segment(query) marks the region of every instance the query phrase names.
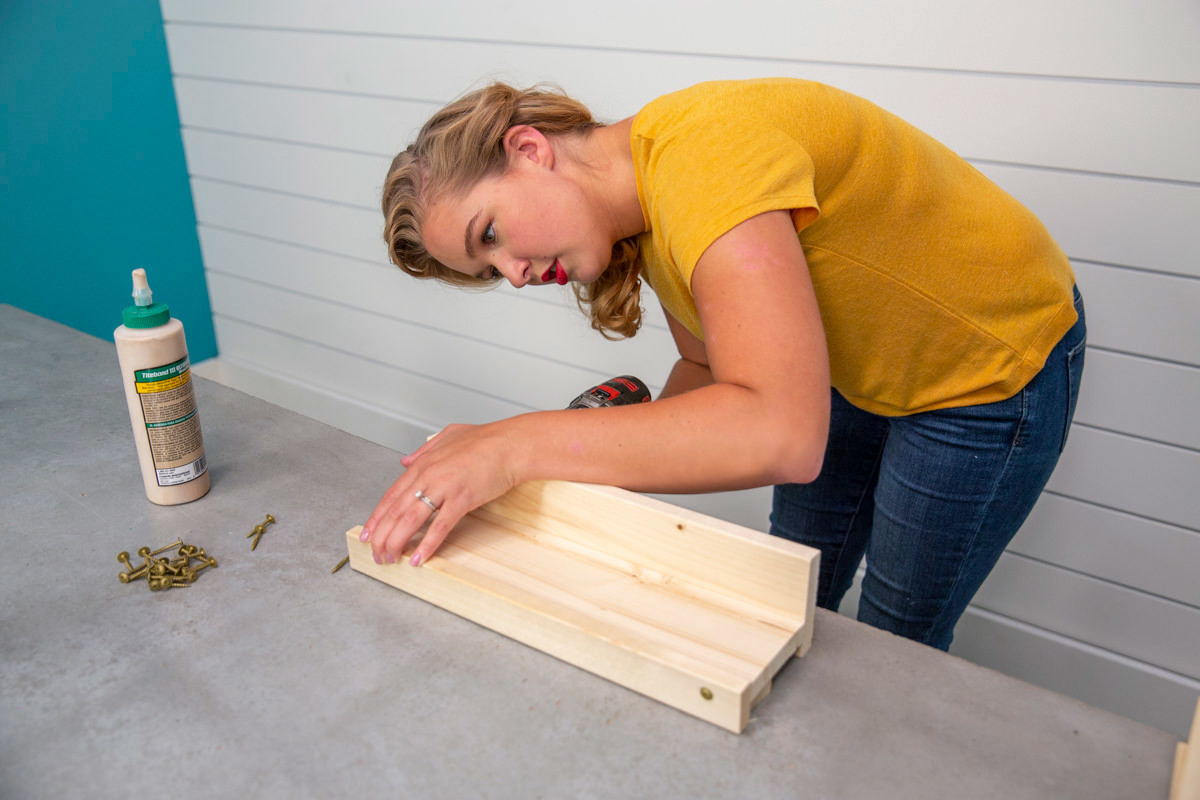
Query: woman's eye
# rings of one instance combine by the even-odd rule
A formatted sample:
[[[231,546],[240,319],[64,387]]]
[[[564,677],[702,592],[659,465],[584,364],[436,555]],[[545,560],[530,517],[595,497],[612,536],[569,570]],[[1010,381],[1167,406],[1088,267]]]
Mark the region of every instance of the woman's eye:
[[[501,276],[498,270],[494,267],[489,267],[485,273],[484,277],[488,280],[493,280],[497,279]]]
[[[482,233],[481,238],[482,243],[490,245],[494,243],[496,238],[493,224],[488,224]]]

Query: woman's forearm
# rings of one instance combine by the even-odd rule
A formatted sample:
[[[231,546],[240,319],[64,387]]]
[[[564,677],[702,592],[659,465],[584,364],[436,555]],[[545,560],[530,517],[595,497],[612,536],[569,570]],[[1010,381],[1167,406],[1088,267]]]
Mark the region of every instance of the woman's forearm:
[[[512,468],[519,481],[552,478],[616,485],[639,491],[687,493],[736,489],[787,482],[805,482],[814,479],[820,468],[828,426],[828,407],[773,408],[752,390],[738,385],[710,383],[651,403],[623,407],[541,412],[523,415],[496,423],[511,446]],[[692,385],[668,380],[668,386]],[[684,368],[692,378],[696,373],[689,367]]]

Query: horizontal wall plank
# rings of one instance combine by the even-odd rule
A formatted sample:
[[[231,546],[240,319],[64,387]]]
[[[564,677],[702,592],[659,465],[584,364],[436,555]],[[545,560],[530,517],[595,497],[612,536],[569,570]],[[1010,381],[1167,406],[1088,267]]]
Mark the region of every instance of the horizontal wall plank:
[[[1004,554],[975,597],[974,606],[1119,653],[1180,674],[1192,679],[1200,679],[1200,609],[1165,600],[1020,556]]]
[[[1116,432],[1129,434],[1200,450],[1200,419],[1195,412],[1200,406],[1200,368],[1188,367],[1109,352],[1094,347],[1086,352],[1084,376],[1075,417],[1075,422]]]
[[[636,374],[658,391],[677,357],[669,333],[662,326],[647,326],[633,339],[610,343],[591,330],[569,291],[550,286],[522,291],[503,286],[487,292],[466,291],[408,277],[394,267],[365,262],[223,230],[201,226],[200,234],[206,269],[288,291],[297,291],[347,307],[353,307],[433,329],[446,329],[458,336],[546,358],[545,371],[554,372],[556,359],[587,367],[602,380],[617,374]],[[545,398],[546,405],[565,404],[588,386],[580,386],[567,398]]]
[[[1200,611],[1200,582],[1197,578],[1197,567],[1200,563],[1200,533],[1047,492],[1042,495],[1029,517],[1007,549],[1011,552],[1058,565],[1083,574],[1194,606]]]
[[[180,75],[441,102],[496,76],[523,84],[546,80],[560,83],[605,119],[624,118],[658,95],[707,79],[785,75],[822,81],[866,97],[921,127],[966,157],[1200,183],[1200,154],[1186,144],[1200,126],[1200,92],[1192,88],[949,73],[896,71],[712,57],[588,51],[566,48],[229,28],[167,26],[173,73]],[[411,69],[412,64],[438,63],[437,70]]]
[[[1200,278],[1200,226],[1193,223],[1200,218],[1200,185],[1185,185],[1108,176],[982,163],[975,166],[1037,215],[1072,259],[1131,266]]]
[[[387,263],[386,250],[382,237],[382,214],[355,207],[225,184],[202,178],[192,178],[191,185],[198,223],[244,232],[267,238],[322,250],[376,263]]]
[[[1200,532],[1200,505],[1196,504],[1195,495],[1200,483],[1200,452],[1160,444],[1075,424],[1072,429],[1065,451],[1048,485],[1050,490],[1066,496],[1125,511]]]
[[[1181,362],[1194,367],[1200,364],[1200,280],[1138,271],[1074,260],[1073,265],[1085,302],[1089,344],[1128,353]]]
[[[441,105],[433,101],[418,101],[239,83],[222,80],[215,81],[177,76],[174,82],[181,125],[185,128],[195,127],[268,138],[280,141],[324,146],[391,157],[414,139],[423,122]]]
[[[382,217],[379,211],[383,183],[392,158],[386,156],[331,150],[324,147],[286,143],[185,128],[182,132],[189,172],[193,176],[215,179],[280,192],[299,194],[323,200],[359,206],[377,215],[382,231]]]
[[[468,0],[444,0],[436,5],[395,3],[376,0],[334,5],[316,0],[243,3],[232,0],[162,0],[166,22],[197,22],[533,42],[584,47],[646,49],[941,69],[1011,71],[1015,62],[1032,73],[1162,81],[1200,82],[1194,46],[1200,34],[1200,12],[1185,0],[1108,4],[1102,13],[1084,13],[1070,0],[958,3],[941,0],[914,0],[900,5],[886,2],[828,3],[762,0],[739,6],[735,15],[727,4],[689,0],[656,3],[652,13],[638,0],[616,0],[582,24],[559,3],[532,0],[522,3],[520,14],[496,13],[496,6]]]
[[[461,388],[475,390],[529,410],[561,408],[582,391],[597,382],[597,375],[584,367],[564,362],[549,366],[543,358],[496,345],[454,336],[386,316],[335,304],[314,297],[287,292],[217,273],[208,273],[208,286],[215,315],[245,321],[295,338],[313,341],[347,354],[355,354],[374,363],[396,367],[412,375],[423,376]]]
[[[439,420],[448,416],[463,423],[482,423],[524,412],[529,409],[480,392],[451,385],[352,354],[337,351],[326,346],[215,314],[214,325],[220,347],[229,351],[235,361],[247,367],[348,397],[385,413],[397,414],[410,425],[435,431],[444,426]]]
[[[1043,687],[1169,732],[1183,739],[1187,736],[1200,682],[1150,667],[1140,662],[985,611],[969,608],[957,626],[951,653]]]

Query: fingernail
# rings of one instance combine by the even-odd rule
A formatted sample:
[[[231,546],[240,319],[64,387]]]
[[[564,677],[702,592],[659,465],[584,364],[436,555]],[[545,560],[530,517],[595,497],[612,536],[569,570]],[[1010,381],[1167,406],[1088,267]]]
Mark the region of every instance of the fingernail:
[[[410,560],[410,565],[415,567],[419,567],[423,562],[423,558],[419,552],[415,552]]]
[[[360,542],[367,542],[370,537],[370,532],[364,527],[360,534]]]
[[[382,565],[382,561],[378,553],[372,551],[373,559],[377,565]]]

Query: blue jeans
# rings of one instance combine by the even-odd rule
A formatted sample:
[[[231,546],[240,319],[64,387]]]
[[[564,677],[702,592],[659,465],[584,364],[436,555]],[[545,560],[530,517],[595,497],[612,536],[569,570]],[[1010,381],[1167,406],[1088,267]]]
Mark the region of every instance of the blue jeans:
[[[887,418],[862,411],[833,391],[830,433],[822,472],[813,483],[775,486],[771,533],[821,550],[818,606],[836,611],[865,553],[867,563],[858,612],[858,620],[944,650],[949,648],[957,621],[1033,507],[1059,459],[1075,409],[1083,367],[1086,331],[1082,298],[1076,288],[1074,296],[1079,319],[1051,352],[1042,370],[1021,392],[1001,402]]]

